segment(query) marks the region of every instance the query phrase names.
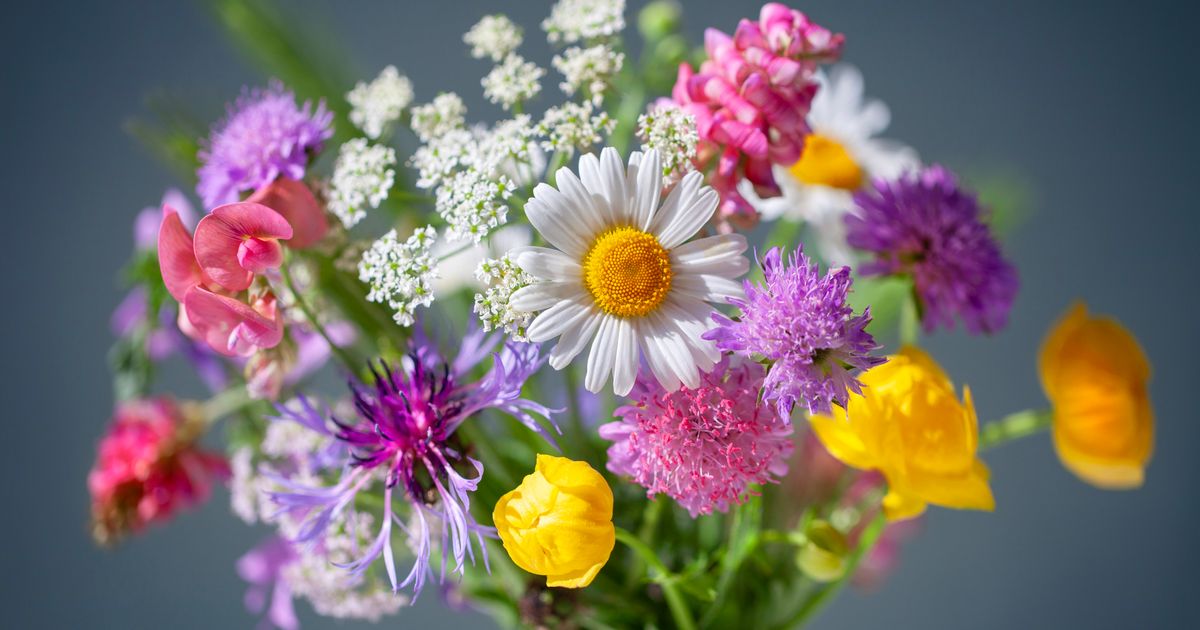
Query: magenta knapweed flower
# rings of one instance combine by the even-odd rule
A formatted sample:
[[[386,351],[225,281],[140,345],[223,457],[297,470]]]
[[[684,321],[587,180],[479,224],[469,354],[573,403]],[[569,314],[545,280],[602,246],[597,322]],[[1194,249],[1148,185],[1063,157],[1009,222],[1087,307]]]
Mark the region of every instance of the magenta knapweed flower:
[[[514,417],[548,439],[536,416],[549,421],[551,409],[519,396],[525,380],[543,364],[536,345],[509,341],[493,357],[493,368],[478,382],[467,382],[466,373],[491,353],[499,338],[474,330],[464,335],[459,353],[453,361],[445,361],[426,339],[414,339],[410,353],[400,365],[372,367],[373,384],[350,383],[358,416],[353,419],[330,418],[334,428],[327,427],[324,415],[309,407],[299,411],[280,408],[283,414],[311,429],[331,435],[351,450],[346,472],[334,487],[312,488],[279,477],[275,480],[289,490],[271,495],[283,510],[303,520],[297,542],[318,542],[331,522],[352,506],[355,497],[378,482],[383,482],[383,509],[378,536],[347,569],[359,576],[381,555],[394,590],[410,586],[417,595],[432,572],[430,564],[435,528],[443,552],[442,571],[463,574],[466,558],[475,559],[471,537],[475,536],[486,561],[483,536],[494,536],[494,529],[478,524],[470,512],[470,498],[483,474],[483,464],[463,451],[453,434],[465,420],[485,409],[495,409]],[[404,580],[397,582],[391,537],[393,523],[401,523],[416,561]],[[410,507],[407,514],[396,503]]]
[[[787,470],[787,460],[792,451],[792,425],[757,400],[763,380],[763,368],[758,364],[726,356],[708,373],[702,375],[699,387],[665,390],[653,376],[641,373],[630,395],[632,402],[614,411],[622,419],[599,427],[602,438],[615,442],[608,450],[608,469],[617,474],[630,476],[646,489],[648,498],[660,493],[670,496],[694,516],[727,511],[731,505],[740,504],[751,494],[750,484],[775,483]]]
[[[743,177],[752,183],[760,197],[778,196],[781,192],[772,174],[772,164],[791,165],[799,159],[809,128],[805,120],[818,86],[815,75],[818,64],[837,60],[845,38],[813,23],[803,14],[776,2],[763,5],[758,22],[742,19],[732,37],[712,28],[705,32],[705,47],[709,57],[696,73],[688,63],[681,64],[671,98],[696,119],[699,141],[697,165],[704,169],[715,158],[716,166],[708,181],[722,197],[718,218],[744,227],[754,225],[758,213],[736,190]]]
[[[846,216],[848,244],[875,254],[875,260],[859,268],[862,274],[906,274],[912,277],[921,308],[923,327],[930,332],[940,325],[953,330],[957,316],[971,333],[995,332],[1005,325],[1019,286],[1016,270],[1004,257],[990,229],[982,219],[980,206],[975,195],[959,186],[953,173],[937,164],[919,172],[910,173],[892,181],[878,180],[854,197],[859,213]]]
[[[227,109],[227,116],[214,127],[207,141],[200,149],[197,191],[206,209],[238,201],[241,193],[257,190],[282,176],[295,180],[303,178],[310,152],[318,151],[324,141],[332,136],[333,115],[321,101],[314,109],[310,101],[298,107],[294,94],[277,81],[272,81],[266,89],[245,90],[236,102]]]
[[[99,444],[97,458],[88,476],[92,507],[93,535],[101,543],[113,542],[125,533],[137,532],[150,523],[168,519],[177,511],[208,499],[213,480],[229,476],[228,464],[222,456],[201,450],[195,444],[197,434],[195,421],[189,421],[176,403],[166,398],[127,401],[118,406],[113,423]]]
[[[859,381],[850,373],[854,369],[867,369],[886,360],[869,354],[879,347],[865,329],[871,320],[869,308],[856,317],[845,301],[852,282],[849,268],[842,267],[821,275],[816,263],[807,258],[800,249],[795,250],[785,267],[780,248],[772,248],[761,263],[765,278],[761,285],[745,281],[746,298],[728,300],[743,311],[737,322],[719,313],[712,314],[717,326],[703,335],[715,341],[718,348],[748,357],[762,357],[773,362],[763,387],[764,399],[776,401],[780,417],[787,418],[798,401],[811,413],[832,413],[831,404],[845,405],[850,392],[861,393]]]

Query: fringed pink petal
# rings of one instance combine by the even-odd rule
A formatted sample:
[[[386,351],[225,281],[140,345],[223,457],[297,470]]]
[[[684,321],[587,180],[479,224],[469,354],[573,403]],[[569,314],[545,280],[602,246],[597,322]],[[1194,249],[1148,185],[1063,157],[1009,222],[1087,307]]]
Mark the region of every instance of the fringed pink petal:
[[[309,247],[320,241],[326,234],[329,228],[325,213],[307,185],[300,181],[286,178],[280,178],[261,188],[248,198],[247,201],[264,205],[276,211],[284,217],[294,231],[292,238],[286,242],[290,248],[301,249]]]

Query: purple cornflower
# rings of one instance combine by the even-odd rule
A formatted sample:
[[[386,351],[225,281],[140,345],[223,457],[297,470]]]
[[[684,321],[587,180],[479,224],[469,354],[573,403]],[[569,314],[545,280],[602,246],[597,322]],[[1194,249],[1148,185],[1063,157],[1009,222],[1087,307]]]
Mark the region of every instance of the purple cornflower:
[[[310,152],[319,150],[322,142],[332,136],[333,115],[322,102],[313,108],[310,101],[298,107],[294,94],[277,81],[272,81],[266,89],[245,90],[235,103],[227,109],[227,116],[214,127],[206,144],[200,149],[197,191],[206,209],[237,201],[243,192],[256,190],[282,176],[297,180],[303,177]]]
[[[845,301],[852,282],[849,268],[843,267],[821,275],[818,266],[797,249],[785,268],[780,248],[772,248],[761,262],[766,284],[757,285],[744,281],[746,300],[733,298],[728,301],[742,310],[740,319],[735,321],[718,313],[712,315],[718,326],[704,334],[704,338],[715,341],[718,348],[753,358],[760,355],[773,363],[763,385],[764,399],[775,400],[779,414],[786,419],[798,401],[811,413],[831,414],[831,404],[845,405],[849,392],[860,393],[860,383],[849,372],[854,369],[867,369],[886,360],[869,354],[879,347],[865,328],[871,320],[869,308],[856,317]]]
[[[860,268],[863,274],[911,274],[920,304],[924,329],[929,332],[941,325],[953,330],[957,315],[970,333],[993,332],[1004,327],[1018,288],[1017,271],[1004,257],[988,226],[981,219],[981,211],[976,195],[960,187],[953,173],[936,164],[920,172],[906,174],[893,181],[877,180],[872,187],[854,195],[860,216],[846,215],[848,244],[873,253],[876,259]]]
[[[372,366],[373,384],[350,383],[358,416],[347,420],[331,417],[333,427],[327,427],[323,413],[282,409],[285,414],[317,431],[327,431],[350,451],[349,465],[334,487],[312,488],[283,479],[274,480],[290,490],[272,495],[283,510],[303,518],[297,542],[317,542],[331,522],[347,509],[354,510],[354,498],[380,481],[384,482],[379,534],[358,559],[344,566],[358,576],[382,555],[393,590],[410,586],[417,595],[431,574],[432,530],[439,528],[443,578],[448,568],[461,575],[467,558],[475,559],[470,537],[476,536],[486,564],[483,536],[494,536],[494,529],[478,524],[469,512],[470,497],[482,476],[483,465],[458,447],[453,433],[467,419],[483,409],[497,409],[512,416],[550,440],[535,415],[550,421],[551,409],[519,396],[523,383],[542,363],[535,345],[509,341],[494,357],[493,367],[479,382],[465,382],[466,374],[492,351],[499,338],[474,330],[464,336],[459,354],[452,363],[442,359],[430,343],[419,337],[412,340],[410,353],[398,366]],[[390,539],[393,523],[404,530],[415,559],[411,572],[398,584]],[[393,494],[399,494],[410,509],[407,520],[393,506]]]

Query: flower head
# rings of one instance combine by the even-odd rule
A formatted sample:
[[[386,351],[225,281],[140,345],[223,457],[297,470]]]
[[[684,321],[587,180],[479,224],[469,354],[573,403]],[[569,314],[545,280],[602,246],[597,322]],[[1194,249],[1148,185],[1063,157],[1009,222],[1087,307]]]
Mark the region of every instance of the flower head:
[[[764,399],[775,400],[780,415],[786,419],[798,402],[811,413],[831,413],[832,404],[845,406],[850,392],[861,393],[859,383],[850,370],[866,369],[885,361],[869,354],[879,347],[866,329],[871,319],[869,308],[856,317],[846,300],[852,281],[847,267],[820,274],[818,266],[797,249],[785,267],[780,249],[774,247],[766,255],[762,265],[766,282],[760,286],[745,282],[746,298],[729,300],[743,311],[738,322],[715,312],[713,318],[719,326],[705,335],[715,341],[719,349],[736,352],[746,356],[761,356],[773,362],[764,386]]]
[[[1052,330],[1042,346],[1039,367],[1042,385],[1054,409],[1053,436],[1058,457],[1069,470],[1088,483],[1104,489],[1126,489],[1140,487],[1153,449],[1154,417],[1147,390],[1151,369],[1144,352],[1134,337],[1112,318],[1089,316],[1084,305],[1076,304]]]
[[[245,201],[262,205],[280,213],[293,229],[293,236],[285,241],[290,249],[301,249],[311,247],[320,241],[328,233],[328,224],[324,210],[309,187],[303,182],[285,177],[281,177],[256,191]]]
[[[546,74],[544,69],[516,54],[509,54],[481,80],[485,95],[489,101],[500,105],[506,110],[537,95],[541,91],[540,79]]]
[[[615,545],[615,529],[613,523],[613,494],[605,479],[585,462],[538,454],[534,472],[526,476],[518,487],[501,497],[494,508],[493,520],[504,547],[515,564],[528,572],[547,577],[547,587],[580,588],[588,586],[606,563]]]
[[[995,505],[985,464],[977,457],[978,425],[969,388],[964,388],[963,401],[959,402],[950,379],[929,356],[915,347],[905,347],[886,362],[870,369],[860,377],[864,392],[852,394],[846,408],[835,407],[832,415],[810,415],[810,425],[830,454],[849,466],[864,470],[879,470],[886,478],[889,491],[882,501],[885,514],[892,520],[911,518],[922,513],[928,503],[962,509],[993,510]]]
[[[366,216],[366,210],[375,208],[387,198],[395,177],[396,154],[393,148],[382,145],[372,145],[364,138],[354,138],[340,147],[330,184],[328,210],[339,218],[346,228],[353,227]]]
[[[395,229],[391,230],[378,240],[363,254],[358,266],[359,279],[369,287],[368,301],[388,304],[393,309],[395,321],[402,326],[411,326],[414,321],[413,311],[419,306],[427,306],[433,302],[432,280],[437,276],[437,262],[431,253],[437,234],[431,225],[417,230],[404,242],[399,242]]]
[[[352,123],[359,127],[370,139],[379,139],[387,125],[399,119],[404,109],[412,102],[414,94],[411,82],[407,77],[400,75],[395,66],[388,65],[371,83],[359,82],[345,97],[352,108],[349,117]]]
[[[875,254],[874,261],[859,268],[863,274],[910,274],[920,303],[924,328],[931,331],[940,325],[951,329],[960,317],[970,333],[995,332],[1004,326],[1018,289],[1017,271],[1005,258],[987,224],[983,222],[978,201],[974,194],[959,187],[955,176],[943,167],[935,165],[921,172],[907,174],[891,181],[877,180],[872,188],[855,194],[858,215],[845,217],[849,245]]]
[[[533,313],[517,310],[513,308],[510,302],[513,293],[534,281],[533,277],[526,273],[507,254],[498,259],[486,259],[480,262],[476,272],[477,279],[488,287],[484,292],[474,297],[474,311],[479,318],[485,331],[501,329],[520,342],[526,340],[526,331],[533,317]]]
[[[111,543],[127,532],[138,532],[150,523],[168,520],[177,511],[200,503],[208,499],[213,481],[228,475],[228,465],[223,457],[197,448],[195,443],[201,419],[187,416],[184,410],[169,398],[127,401],[118,406],[113,423],[99,445],[97,458],[88,476],[92,507],[93,535],[99,543]]]
[[[332,136],[333,114],[321,103],[314,109],[309,101],[298,107],[294,95],[278,81],[272,81],[266,89],[247,90],[228,110],[227,117],[215,126],[210,136],[199,152],[200,163],[197,190],[206,208],[238,201],[240,193],[255,190],[271,182],[281,175],[298,180],[303,178],[310,152],[318,151],[325,140]]]
[[[727,511],[731,505],[741,504],[752,492],[750,485],[776,482],[787,470],[787,460],[792,451],[792,425],[757,400],[763,381],[763,368],[758,364],[727,357],[705,374],[697,387],[666,389],[653,378],[638,378],[629,404],[615,410],[620,420],[600,427],[600,436],[615,443],[608,449],[608,469],[616,474],[627,475],[646,488],[648,497],[661,493],[669,495],[694,516]]]
[[[621,32],[625,28],[624,14],[625,0],[558,0],[552,8],[550,16],[541,23],[550,43],[563,42],[567,44],[610,37]]]
[[[493,61],[499,62],[517,49],[522,42],[522,30],[506,16],[501,14],[485,16],[468,31],[463,37],[463,41],[471,47],[471,55],[475,58],[489,58]]]
[[[596,109],[590,101],[582,104],[570,102],[547,109],[537,127],[537,133],[547,138],[542,142],[542,147],[548,151],[560,151],[570,153],[577,149],[586,149],[600,142],[615,127],[615,121],[605,111]]]
[[[606,148],[599,159],[591,153],[580,158],[581,178],[565,167],[556,173],[557,188],[539,183],[524,210],[530,222],[554,248],[522,247],[511,251],[518,266],[538,280],[513,294],[508,304],[520,311],[540,311],[527,330],[528,339],[538,343],[560,338],[548,361],[556,369],[562,369],[594,339],[587,361],[585,387],[597,393],[612,376],[614,391],[621,396],[631,391],[639,368],[639,356],[645,357],[651,371],[668,390],[682,383],[694,388],[700,384],[699,372],[713,366],[721,356],[713,343],[699,337],[710,328],[711,303],[742,295],[741,287],[732,279],[747,271],[746,240],[740,235],[713,236],[687,242],[710,219],[718,201],[715,192],[702,185],[700,173],[687,174],[660,204],[663,176],[658,152],[632,154],[627,169],[615,149]]]
[[[460,97],[453,93],[441,93],[430,103],[413,107],[411,114],[411,127],[422,142],[428,142],[453,130],[462,128],[465,122],[466,107]]]
[[[616,51],[610,45],[601,44],[587,48],[572,47],[555,56],[552,61],[553,66],[564,76],[565,81],[560,83],[560,87],[568,96],[582,91],[589,95],[593,104],[599,106],[603,101],[604,95],[611,82],[620,71],[624,60],[624,54]]]
[[[639,116],[637,134],[642,141],[642,151],[657,150],[662,157],[664,177],[669,181],[676,181],[692,168],[697,155],[697,146],[698,138],[695,118],[670,101],[664,101],[653,105],[647,112]]]

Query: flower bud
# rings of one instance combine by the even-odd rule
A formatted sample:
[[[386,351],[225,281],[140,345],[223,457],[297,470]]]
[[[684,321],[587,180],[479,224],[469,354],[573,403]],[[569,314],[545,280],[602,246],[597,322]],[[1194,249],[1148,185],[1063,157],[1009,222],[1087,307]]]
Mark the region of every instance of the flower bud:
[[[585,462],[538,454],[534,473],[526,476],[520,485],[497,501],[493,515],[494,523],[505,549],[514,563],[529,573],[547,576],[547,585],[552,587],[579,588],[587,586],[607,562],[615,544],[615,530],[612,522],[613,508],[612,491],[602,476]]]
[[[677,0],[655,0],[644,7],[638,14],[637,22],[639,31],[646,41],[655,41],[661,39],[675,32],[679,29],[682,10]]]
[[[825,520],[816,520],[811,523],[805,532],[806,541],[801,547],[797,557],[797,565],[810,578],[819,582],[831,582],[840,579],[845,573],[847,566],[848,544],[845,536]]]

